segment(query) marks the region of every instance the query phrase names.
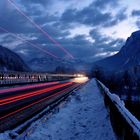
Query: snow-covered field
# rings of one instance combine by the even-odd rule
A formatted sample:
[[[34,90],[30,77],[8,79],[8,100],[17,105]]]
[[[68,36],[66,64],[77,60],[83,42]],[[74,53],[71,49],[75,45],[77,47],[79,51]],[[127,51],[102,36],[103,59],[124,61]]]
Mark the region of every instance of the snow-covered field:
[[[109,116],[109,115],[104,105],[103,98],[98,88],[94,79],[87,83],[88,84],[83,87],[78,91],[76,91],[74,95],[70,97],[70,99],[59,111],[54,114],[47,120],[45,120],[45,116],[40,120],[39,120],[28,129],[28,135],[25,135],[18,138],[18,140],[23,140],[21,139],[30,140],[115,140],[115,136],[110,123]]]

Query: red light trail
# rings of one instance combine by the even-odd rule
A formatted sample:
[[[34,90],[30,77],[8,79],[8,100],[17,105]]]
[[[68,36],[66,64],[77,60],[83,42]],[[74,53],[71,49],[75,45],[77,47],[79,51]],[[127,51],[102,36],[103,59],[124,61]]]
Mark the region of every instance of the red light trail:
[[[17,87],[8,89],[4,89],[0,90],[0,94],[6,93],[9,92],[13,92],[17,91],[22,90],[33,88],[36,88],[50,85],[58,84],[60,82],[52,82],[48,83],[38,84],[33,85],[29,85],[21,87]]]
[[[71,83],[73,82],[69,82],[67,83],[66,83],[59,85],[51,87],[45,89],[32,92],[27,93],[22,95],[19,95],[11,97],[5,99],[1,99],[0,102],[0,106],[14,102],[25,99],[31,97],[42,94],[43,93],[45,93],[56,89],[69,85],[73,84]]]
[[[20,37],[17,35],[13,33],[12,33],[5,29],[1,27],[0,26],[0,30],[7,33],[11,34],[13,37],[17,38],[23,42],[25,42],[32,46],[33,47],[34,47],[42,51],[51,56],[55,58],[58,58],[58,56],[57,56],[46,50],[45,50],[34,44],[30,41],[28,41],[24,39],[21,37]]]
[[[75,84],[77,85],[72,85],[72,86],[65,89],[52,95],[46,97],[37,101],[30,104],[19,109],[8,114],[4,116],[0,117],[0,121],[1,120],[10,116],[21,111],[26,109],[34,105],[43,101],[47,99],[49,99],[60,94],[64,93],[65,92],[70,88],[74,88],[78,86],[80,84]]]
[[[42,33],[50,40],[56,45],[64,52],[69,56],[69,57],[74,59],[73,55],[69,52],[57,41],[48,34],[47,31],[44,31],[41,26],[37,24],[29,17],[22,11],[21,10],[17,5],[16,3],[15,3],[11,0],[7,0],[9,3],[15,7],[17,11],[29,21],[31,22],[29,23],[31,23]]]

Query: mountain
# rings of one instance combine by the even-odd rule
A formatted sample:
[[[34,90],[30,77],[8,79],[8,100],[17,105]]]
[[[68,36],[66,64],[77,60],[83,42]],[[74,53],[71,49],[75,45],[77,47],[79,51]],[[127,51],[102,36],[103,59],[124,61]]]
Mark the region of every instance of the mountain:
[[[30,64],[31,68],[36,71],[41,71],[56,72],[72,73],[75,72],[85,72],[89,71],[91,65],[87,63],[82,61],[83,60],[73,59],[75,60],[59,59],[55,59],[51,57],[39,57],[41,58],[37,58],[31,59],[32,60],[28,61],[28,64]]]
[[[126,70],[136,66],[140,65],[140,31],[135,31],[137,32],[133,32],[130,37],[127,38],[129,39],[127,39],[125,44],[119,52],[113,56],[106,58],[102,60],[98,61],[94,63],[94,68],[97,67],[101,67],[106,70],[113,71],[117,71]]]
[[[29,71],[30,69],[18,55],[10,50],[4,47],[0,46],[0,71]]]

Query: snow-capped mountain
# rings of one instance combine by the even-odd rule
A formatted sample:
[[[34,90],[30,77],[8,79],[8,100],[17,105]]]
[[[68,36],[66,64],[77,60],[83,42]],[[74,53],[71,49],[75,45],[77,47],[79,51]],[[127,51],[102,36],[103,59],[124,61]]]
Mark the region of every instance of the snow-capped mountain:
[[[118,71],[119,70],[125,70],[131,68],[135,66],[140,65],[140,31],[135,31],[137,32],[133,32],[129,38],[127,40],[125,44],[119,52],[115,55],[104,59],[96,62],[94,63],[94,67],[97,66],[101,67],[106,70]]]
[[[31,70],[29,68],[19,56],[15,53],[8,49],[4,47],[0,46],[0,71],[27,71]]]
[[[31,68],[36,71],[42,71],[57,72],[71,72],[78,71],[82,72],[85,71],[89,71],[90,64],[87,63],[77,59],[72,60],[62,59],[56,59],[49,57],[41,57],[39,58],[35,58],[29,61],[28,64],[30,64]]]

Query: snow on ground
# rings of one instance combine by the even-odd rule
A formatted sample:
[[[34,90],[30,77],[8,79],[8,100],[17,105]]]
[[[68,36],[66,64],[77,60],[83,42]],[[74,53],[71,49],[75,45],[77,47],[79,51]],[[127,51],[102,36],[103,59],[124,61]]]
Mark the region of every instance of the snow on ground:
[[[71,97],[70,101],[65,104],[63,108],[61,108],[58,113],[53,114],[48,120],[41,122],[43,121],[39,121],[38,125],[34,127],[33,132],[23,137],[17,139],[34,140],[114,140],[116,139],[113,131],[111,125],[109,118],[109,115],[105,107],[102,95],[101,95],[99,90],[94,79],[92,79],[92,80],[78,91],[76,91],[74,96]]]

